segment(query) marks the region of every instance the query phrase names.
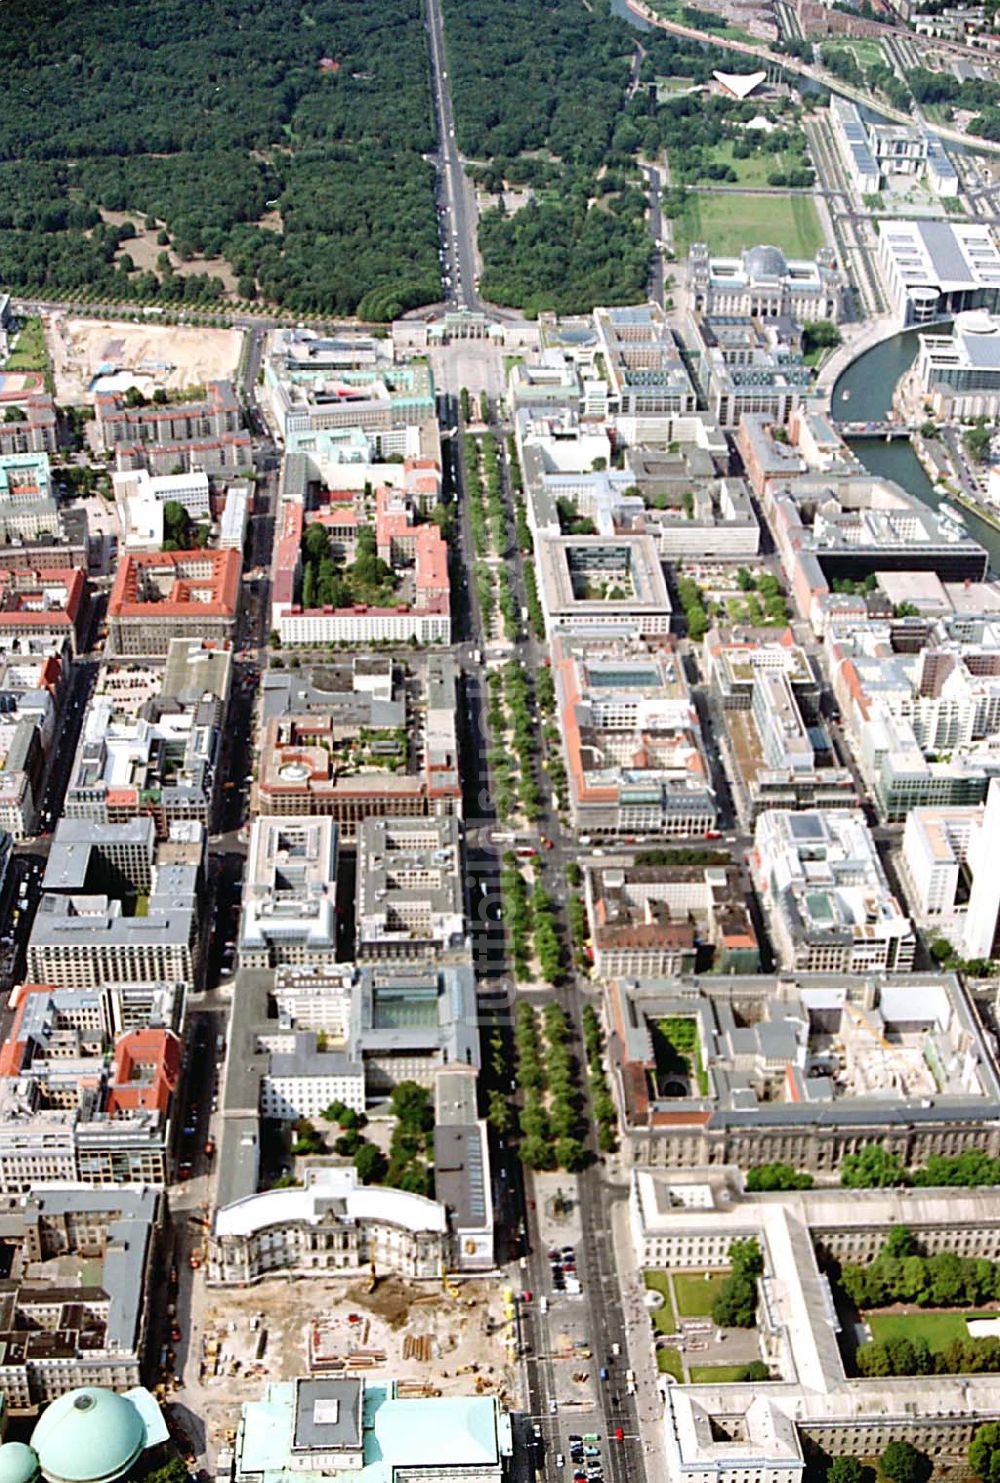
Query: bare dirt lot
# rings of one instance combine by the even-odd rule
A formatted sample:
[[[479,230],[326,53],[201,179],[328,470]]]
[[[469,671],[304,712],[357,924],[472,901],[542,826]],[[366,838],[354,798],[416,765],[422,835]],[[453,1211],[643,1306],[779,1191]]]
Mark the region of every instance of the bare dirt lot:
[[[53,365],[57,401],[78,405],[92,400],[91,382],[100,371],[110,369],[133,374],[144,391],[162,387],[172,393],[190,386],[202,386],[209,380],[233,377],[239,362],[242,343],[242,331],[72,318],[54,314],[46,321],[46,338]]]

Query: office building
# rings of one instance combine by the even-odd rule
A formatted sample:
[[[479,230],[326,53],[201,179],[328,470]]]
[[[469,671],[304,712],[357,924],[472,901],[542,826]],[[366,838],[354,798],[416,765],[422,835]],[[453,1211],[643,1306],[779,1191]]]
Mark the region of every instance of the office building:
[[[1000,319],[982,311],[967,311],[957,316],[949,332],[937,335],[926,334],[920,337],[916,369],[920,390],[930,410],[944,421],[970,421],[982,416],[993,422],[1000,411]]]
[[[1000,826],[1000,779],[991,780],[985,806],[914,809],[908,813],[903,835],[902,872],[917,920],[931,931],[954,944],[962,959],[983,960],[996,956],[1000,942],[1000,873],[995,870],[993,853]]]
[[[511,1418],[496,1395],[413,1397],[397,1381],[319,1375],[311,1379],[269,1383],[263,1399],[243,1405],[234,1448],[233,1483],[249,1483],[265,1474],[274,1483],[296,1483],[297,1478],[323,1476],[337,1483],[433,1483],[444,1475],[456,1483],[499,1483],[513,1474],[514,1436]]]
[[[901,326],[926,323],[971,309],[982,309],[991,314],[1000,311],[1000,255],[991,228],[986,224],[932,220],[904,221],[893,219],[877,223],[879,261],[895,315]]]
[[[753,923],[746,906],[747,884],[738,867],[636,864],[592,866],[585,871],[585,890],[594,974],[602,981],[618,977],[673,976],[710,968],[720,973],[753,973],[760,967],[759,947]]]
[[[81,1386],[105,1386],[122,1389],[139,1384],[147,1333],[148,1302],[162,1212],[162,1192],[148,1186],[106,1190],[54,1185],[31,1190],[21,1200],[4,1199],[2,1248],[5,1261],[5,1287],[0,1315],[0,1380],[9,1412],[28,1414]]]
[[[752,872],[765,904],[777,958],[782,967],[802,972],[854,973],[910,971],[917,941],[912,924],[893,896],[871,835],[860,810],[814,810],[795,812],[774,809],[760,813],[755,824]]]
[[[565,630],[648,636],[670,633],[672,608],[656,544],[651,535],[629,534],[608,538],[597,536],[561,536],[544,539],[536,545],[535,559],[540,599],[549,636]]]
[[[715,827],[717,810],[697,715],[681,663],[670,649],[652,649],[640,643],[559,635],[553,646],[553,668],[568,782],[570,811],[576,828],[590,833],[701,836]]]
[[[697,365],[699,380],[707,400],[708,410],[722,429],[735,430],[745,414],[765,415],[772,423],[783,426],[803,398],[807,397],[812,374],[803,361],[800,331],[789,321],[723,314],[707,315],[689,314],[685,335]]]
[[[306,670],[265,673],[262,683],[262,735],[255,795],[259,809],[276,817],[314,815],[333,819],[346,840],[353,840],[360,823],[368,817],[430,818],[462,814],[456,729],[458,701],[456,668],[451,656],[432,656],[406,669],[393,660],[366,655]],[[407,700],[407,680],[416,693],[416,703]]]
[[[710,1369],[696,1384],[670,1385],[664,1395],[663,1436],[668,1477],[740,1483],[750,1475],[766,1483],[792,1483],[806,1475],[806,1457],[815,1453],[836,1457],[879,1456],[890,1443],[904,1441],[930,1455],[960,1465],[977,1426],[1000,1415],[1000,1385],[994,1375],[936,1376],[930,1387],[926,1376],[864,1377],[848,1372],[830,1286],[829,1264],[872,1260],[894,1230],[911,1229],[923,1253],[953,1252],[994,1260],[998,1241],[995,1212],[979,1192],[939,1192],[815,1190],[772,1197],[746,1195],[722,1175],[682,1177],[635,1172],[629,1201],[635,1257],[641,1267],[725,1271],[733,1241],[754,1239],[763,1258],[754,1336],[773,1383],[712,1383]]]
[[[784,973],[780,976],[618,979],[608,989],[607,1025],[616,1047],[610,1073],[624,1125],[626,1154],[634,1164],[681,1169],[732,1163],[744,1169],[779,1160],[833,1182],[844,1155],[875,1141],[910,1167],[923,1165],[931,1155],[979,1148],[993,1155],[1000,1149],[1000,1088],[995,1059],[958,979],[947,974],[833,975]],[[673,1017],[693,1022],[681,1059],[670,1036]]]
[[[357,887],[355,954],[358,961],[385,960],[423,960],[468,951],[464,910],[464,880],[458,820],[453,815],[434,819],[401,819],[367,818],[358,828]]]
[[[240,964],[245,967],[273,967],[334,958],[336,947],[336,894],[338,827],[330,818],[261,815],[254,819],[251,833],[239,939]]]
[[[108,645],[110,654],[150,656],[167,655],[171,641],[179,637],[226,643],[234,633],[240,598],[241,556],[236,550],[181,552],[127,552],[122,555],[108,603]]]
[[[70,651],[75,653],[86,612],[86,579],[83,570],[68,567],[36,569],[0,570],[0,648],[8,650],[24,643],[40,641],[47,646],[61,649],[68,644]]]
[[[594,309],[594,317],[609,384],[608,411],[626,416],[694,413],[697,406],[696,394],[663,310],[656,304]]]

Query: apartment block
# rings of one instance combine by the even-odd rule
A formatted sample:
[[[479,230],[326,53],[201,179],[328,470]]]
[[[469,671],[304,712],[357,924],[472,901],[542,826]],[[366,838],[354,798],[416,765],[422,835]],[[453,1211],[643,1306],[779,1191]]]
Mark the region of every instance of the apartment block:
[[[243,413],[234,384],[224,381],[209,382],[204,401],[128,408],[119,392],[100,392],[95,399],[96,435],[102,447],[114,451],[119,472],[132,472],[146,469],[159,476],[174,474],[179,464],[186,473],[201,471],[212,474],[252,467],[252,441],[242,427]]]
[[[140,1384],[147,1340],[148,1302],[157,1259],[158,1230],[162,1219],[162,1192],[147,1186],[108,1191],[46,1185],[6,1204],[2,1243],[6,1278],[0,1320],[0,1379],[9,1413],[29,1414],[76,1387],[100,1386],[120,1391]]]

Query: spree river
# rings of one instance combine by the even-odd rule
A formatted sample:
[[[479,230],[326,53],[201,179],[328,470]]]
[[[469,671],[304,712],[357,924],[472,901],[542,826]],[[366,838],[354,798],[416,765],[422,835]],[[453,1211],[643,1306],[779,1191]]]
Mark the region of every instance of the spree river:
[[[908,330],[893,336],[860,355],[845,371],[835,384],[831,401],[832,416],[836,421],[853,422],[883,421],[891,410],[892,396],[899,379],[912,365],[918,350],[918,330]],[[872,473],[890,478],[935,509],[941,502],[941,497],[934,489],[908,439],[895,439],[888,443],[877,439],[849,440],[856,455]],[[988,551],[991,569],[1000,572],[1000,532],[957,503],[953,507],[961,513],[968,533]]]

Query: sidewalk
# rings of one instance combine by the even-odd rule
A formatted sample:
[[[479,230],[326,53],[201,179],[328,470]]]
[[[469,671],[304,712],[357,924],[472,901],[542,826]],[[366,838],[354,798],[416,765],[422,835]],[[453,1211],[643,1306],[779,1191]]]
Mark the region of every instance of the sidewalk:
[[[661,1386],[666,1380],[658,1373],[651,1337],[651,1325],[644,1298],[645,1290],[642,1271],[636,1268],[629,1226],[629,1201],[616,1200],[612,1207],[612,1239],[626,1331],[629,1366],[635,1371],[637,1390],[635,1399],[647,1478],[663,1477],[666,1465],[662,1425],[663,1401]]]

